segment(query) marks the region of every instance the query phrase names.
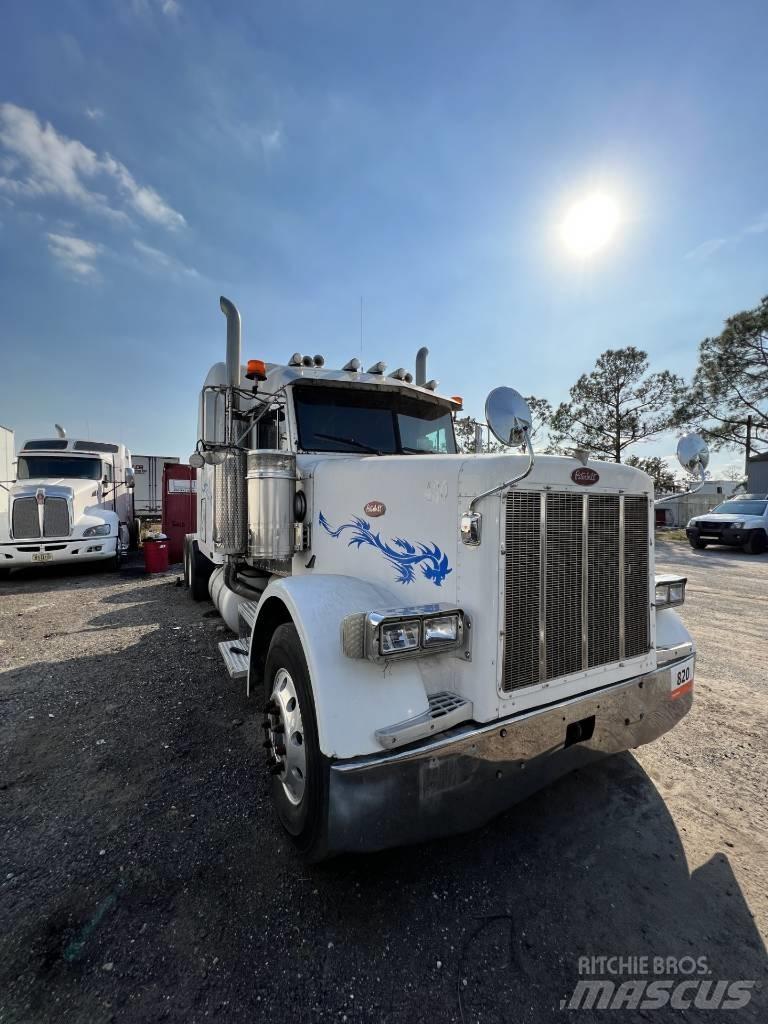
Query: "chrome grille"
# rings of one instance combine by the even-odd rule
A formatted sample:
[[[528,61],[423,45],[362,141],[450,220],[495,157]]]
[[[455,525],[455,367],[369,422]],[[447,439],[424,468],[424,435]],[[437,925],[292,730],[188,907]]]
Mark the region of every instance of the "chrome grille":
[[[40,532],[37,501],[34,497],[22,497],[14,500],[12,514],[12,527],[14,539],[40,538]]]
[[[59,497],[46,497],[44,504],[44,537],[64,537],[69,535],[70,529],[67,499]]]
[[[619,575],[619,544],[620,504],[618,495],[585,495],[588,509],[588,558],[587,562],[588,584],[588,611],[587,618],[588,656],[587,663],[589,668],[619,660],[620,654]]]
[[[649,500],[645,497],[563,492],[512,491],[506,497],[503,690],[510,691],[645,653],[650,647],[649,542]]]
[[[644,497],[628,496],[624,498],[625,534],[625,647],[624,655],[629,658],[642,654],[649,648],[649,635],[647,582],[649,569],[649,549],[646,537],[647,529],[648,503]]]
[[[540,503],[538,493],[514,491],[508,495],[506,506],[507,523],[506,528],[505,647],[502,689],[509,690],[537,682],[539,677],[540,644],[539,635],[540,561]],[[510,566],[514,566],[514,572],[510,572]]]
[[[555,678],[581,670],[582,664],[581,624],[582,620],[581,595],[582,567],[582,494],[553,493],[546,496],[546,550],[545,554],[546,598],[546,678]]]

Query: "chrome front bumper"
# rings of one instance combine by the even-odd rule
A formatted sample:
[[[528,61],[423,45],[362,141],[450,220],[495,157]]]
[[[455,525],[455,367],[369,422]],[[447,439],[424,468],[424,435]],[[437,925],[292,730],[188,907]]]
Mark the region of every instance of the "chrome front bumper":
[[[677,660],[656,671],[550,707],[484,726],[459,726],[440,737],[410,749],[346,761],[330,761],[327,836],[327,852],[370,851],[407,844],[471,830],[570,771],[604,757],[649,743],[673,727],[688,712],[692,703],[692,689],[672,697],[672,679]]]

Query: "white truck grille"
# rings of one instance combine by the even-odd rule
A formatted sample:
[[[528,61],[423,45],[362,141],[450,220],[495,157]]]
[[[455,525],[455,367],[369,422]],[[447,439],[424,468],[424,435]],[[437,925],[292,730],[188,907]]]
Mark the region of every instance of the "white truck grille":
[[[14,539],[39,539],[41,535],[37,499],[31,496],[14,499],[12,514],[12,527]],[[48,538],[69,536],[70,531],[69,511],[66,498],[58,497],[46,497],[44,501],[43,530],[43,537]]]
[[[14,500],[12,514],[12,526],[14,539],[32,539],[40,537],[40,530],[36,499],[32,497],[22,497]]]
[[[511,491],[506,498],[504,608],[504,651],[502,688],[507,692],[646,653],[650,646],[649,542],[649,501],[645,495],[610,495],[522,491]]]
[[[68,504],[65,498],[57,497],[46,497],[44,504],[44,537],[64,537],[69,535],[70,531]]]

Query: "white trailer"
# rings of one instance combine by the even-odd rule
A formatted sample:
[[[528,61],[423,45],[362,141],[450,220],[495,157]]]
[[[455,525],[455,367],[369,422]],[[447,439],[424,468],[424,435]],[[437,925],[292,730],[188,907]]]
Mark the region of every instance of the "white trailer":
[[[7,521],[10,496],[10,489],[15,478],[15,471],[14,467],[15,459],[14,432],[10,428],[0,425],[0,540],[4,539],[2,535],[3,526]]]
[[[162,491],[163,469],[166,464],[177,464],[181,461],[178,457],[134,454],[132,460],[135,479],[135,487],[133,492],[134,510],[134,517],[139,520],[139,527],[144,523],[150,521],[160,522],[162,515]]]
[[[507,454],[459,454],[452,420],[462,401],[437,393],[437,382],[426,380],[426,349],[418,354],[415,380],[403,367],[386,376],[383,362],[363,371],[357,359],[330,370],[319,356],[293,355],[285,365],[251,360],[241,367],[239,314],[230,300],[221,299],[227,322],[227,360],[212,366],[200,394],[198,442],[190,463],[198,467],[198,533],[187,537],[184,578],[197,599],[209,594],[237,638],[220,644],[231,677],[244,679],[254,707],[254,728],[261,728],[277,815],[302,854],[313,860],[342,851],[379,849],[473,828],[554,778],[593,760],[649,742],[674,726],[691,708],[695,646],[673,607],[684,600],[684,578],[654,578],[653,492],[650,477],[628,466],[576,458],[533,455],[529,440],[530,414],[518,393],[503,387],[490,394],[485,413],[494,434],[513,449]]]
[[[12,569],[45,563],[99,562],[116,568],[130,543],[134,532],[132,505],[133,472],[130,451],[122,444],[89,440],[68,439],[63,428],[57,426],[58,437],[27,440],[19,451],[15,482],[11,487],[0,540],[0,570],[7,572]]]

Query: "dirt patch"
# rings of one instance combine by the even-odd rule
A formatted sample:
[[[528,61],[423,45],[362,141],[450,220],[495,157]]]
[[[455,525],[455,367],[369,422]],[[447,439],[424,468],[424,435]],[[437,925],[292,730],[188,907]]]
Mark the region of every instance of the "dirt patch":
[[[737,1022],[766,1020],[766,750],[768,693],[761,669],[768,604],[768,559],[660,545],[660,569],[689,573],[687,618],[701,645],[694,709],[682,725],[636,755],[623,754],[563,780],[488,825],[463,837],[307,868],[295,856],[271,814],[256,711],[221,669],[216,643],[226,632],[209,604],[194,604],[171,575],[32,575],[0,583],[0,789],[3,863],[0,881],[0,1018],[3,1022],[232,1021],[510,1022],[561,1018],[560,1002],[574,992],[580,956],[706,956],[712,978],[757,980],[750,1005],[726,1015]],[[645,1015],[659,1021],[711,1019],[704,1011],[664,1009]],[[637,1020],[637,1011],[614,1011],[622,1019]]]

